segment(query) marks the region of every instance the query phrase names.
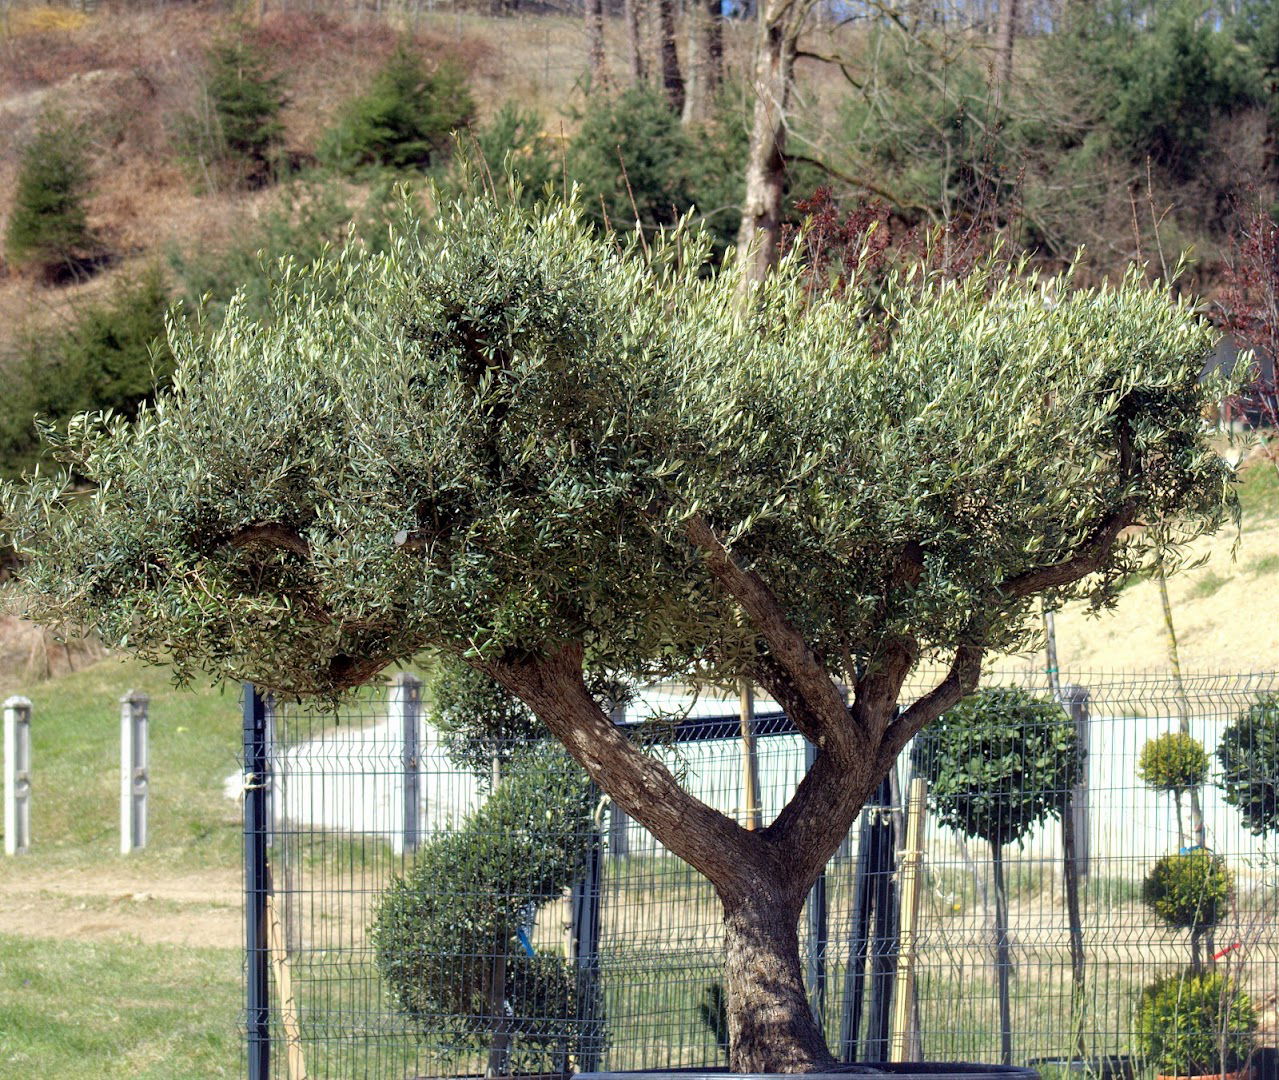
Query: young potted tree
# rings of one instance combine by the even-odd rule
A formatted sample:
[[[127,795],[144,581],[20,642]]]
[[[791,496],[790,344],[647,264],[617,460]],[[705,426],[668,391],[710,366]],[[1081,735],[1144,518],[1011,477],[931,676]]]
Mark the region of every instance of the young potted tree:
[[[421,1036],[448,1058],[479,1051],[487,1056],[486,1075],[567,1073],[570,1056],[599,1053],[605,1036],[597,986],[579,981],[570,959],[553,953],[534,953],[522,933],[539,907],[557,898],[584,873],[593,831],[591,786],[564,752],[545,746],[512,757],[500,784],[457,831],[443,834],[424,845],[406,874],[394,880],[379,900],[371,934],[378,969],[398,1006],[417,1022]]]
[[[38,619],[91,625],[109,642],[174,664],[178,677],[248,678],[280,693],[332,696],[367,682],[391,664],[433,648],[485,672],[523,701],[616,805],[712,882],[723,910],[730,1061],[738,1072],[817,1072],[836,1064],[805,994],[796,923],[811,886],[908,740],[976,688],[984,655],[1029,644],[1040,595],[1106,606],[1154,549],[1215,531],[1229,516],[1231,468],[1209,446],[1199,415],[1217,391],[1199,378],[1216,334],[1188,303],[1134,274],[1099,289],[981,267],[958,281],[921,268],[836,297],[806,291],[797,257],[758,283],[732,258],[708,274],[705,240],[680,231],[619,246],[583,225],[575,208],[476,197],[417,220],[409,210],[380,255],[352,245],[283,276],[266,320],[232,307],[219,327],[174,321],[174,388],[132,425],[108,416],[75,422],[58,450],[96,492],[68,498],[66,479],[46,474],[3,490],[4,527],[23,560],[21,606]],[[818,750],[813,765],[773,821],[752,832],[687,792],[660,760],[615,725],[588,687],[609,673],[762,685]],[[899,709],[908,676],[936,670],[932,686]]]
[[[1246,828],[1258,836],[1279,832],[1279,694],[1262,694],[1223,731],[1216,753],[1222,770],[1217,782],[1227,803],[1237,809]]]
[[[1166,855],[1157,861],[1143,882],[1142,899],[1146,906],[1172,928],[1189,930],[1190,936],[1191,970],[1197,973],[1203,969],[1202,937],[1228,914],[1233,881],[1233,876],[1221,857],[1202,848]]]
[[[1208,777],[1209,761],[1202,744],[1185,732],[1169,732],[1149,740],[1142,749],[1138,765],[1138,774],[1145,784],[1156,791],[1173,795],[1176,812],[1179,850],[1187,847],[1182,812],[1182,800],[1184,795],[1201,787]]]
[[[928,778],[930,800],[941,821],[969,838],[985,840],[990,846],[995,896],[995,964],[998,986],[1002,1063],[1012,1063],[1012,1024],[1009,982],[1011,969],[1007,892],[1002,851],[1010,843],[1021,842],[1034,827],[1052,818],[1060,819],[1079,774],[1082,756],[1073,720],[1058,705],[1016,688],[986,689],[959,703],[921,734],[913,754],[917,769]]]
[[[1214,971],[1191,971],[1158,979],[1143,989],[1136,1013],[1136,1034],[1138,1049],[1162,1080],[1193,1077],[1203,1080],[1241,1076],[1251,1054],[1256,1022],[1250,998],[1225,974]]]

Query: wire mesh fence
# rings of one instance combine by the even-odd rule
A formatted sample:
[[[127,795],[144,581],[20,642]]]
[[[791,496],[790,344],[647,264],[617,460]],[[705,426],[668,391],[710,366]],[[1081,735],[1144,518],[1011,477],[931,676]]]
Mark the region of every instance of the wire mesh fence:
[[[720,914],[711,886],[603,798],[553,746],[493,744],[491,760],[475,761],[435,727],[415,679],[405,676],[335,712],[246,698],[246,840],[250,1061],[263,1077],[427,1077],[724,1064]],[[837,1057],[868,1062],[886,1058],[899,940],[898,869],[905,837],[900,795],[915,772],[931,778],[909,1044],[924,1059],[1051,1064],[1075,1059],[1159,1072],[1157,1044],[1141,1032],[1143,992],[1160,978],[1200,967],[1249,1000],[1220,1024],[1246,1028],[1246,1049],[1273,1047],[1279,967],[1276,778],[1279,768],[1279,676],[1078,678],[1040,712],[1016,704],[1054,699],[1042,675],[988,677],[998,707],[966,721],[955,712],[905,753],[814,888],[799,926],[811,1000]],[[815,752],[770,701],[698,695],[670,685],[644,689],[616,716],[699,797],[748,826],[771,822],[812,762]],[[1152,739],[1167,759],[1185,732],[1201,747],[1204,782],[1170,782]]]

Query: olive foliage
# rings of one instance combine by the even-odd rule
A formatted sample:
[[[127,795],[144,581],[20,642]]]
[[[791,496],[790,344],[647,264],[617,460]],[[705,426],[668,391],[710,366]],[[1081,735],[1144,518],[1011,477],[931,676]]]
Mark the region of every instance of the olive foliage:
[[[874,296],[813,297],[794,256],[762,283],[747,285],[732,255],[708,275],[705,239],[677,228],[648,247],[598,237],[572,205],[522,208],[516,200],[474,196],[422,217],[407,206],[380,253],[355,244],[282,272],[263,320],[233,303],[216,329],[193,319],[172,321],[173,385],[131,425],[107,415],[85,415],[55,440],[68,466],[97,485],[91,498],[68,499],[63,478],[46,476],[3,489],[4,528],[25,559],[27,610],[38,619],[92,624],[107,641],[174,664],[180,678],[202,672],[302,694],[334,694],[429,646],[470,659],[543,654],[572,642],[595,671],[690,671],[707,680],[737,677],[758,643],[688,537],[696,517],[784,601],[788,617],[833,675],[905,636],[928,658],[966,647],[1009,650],[1032,640],[1035,593],[1107,606],[1154,542],[1173,549],[1228,519],[1232,472],[1209,447],[1199,417],[1208,393],[1198,375],[1215,335],[1192,306],[1132,272],[1116,285],[1077,289],[1072,279],[980,268],[960,281],[909,267],[875,283]],[[1033,590],[1009,584],[1093,549],[1117,515],[1148,527],[1098,561],[1099,572],[1061,585],[1040,574]]]

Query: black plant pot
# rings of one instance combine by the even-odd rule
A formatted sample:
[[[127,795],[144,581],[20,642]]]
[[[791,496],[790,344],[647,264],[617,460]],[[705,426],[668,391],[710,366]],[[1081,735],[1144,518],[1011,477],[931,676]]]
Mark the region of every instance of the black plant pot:
[[[887,1077],[891,1080],[1040,1080],[1039,1074],[1032,1068],[971,1063],[921,1062],[906,1062],[839,1066],[829,1070],[804,1074],[802,1080],[848,1080],[849,1076]],[[767,1078],[778,1078],[780,1074],[756,1073],[732,1073],[723,1068],[708,1067],[610,1072],[591,1072],[577,1074],[576,1080],[763,1080]],[[785,1080],[799,1080],[788,1076]]]

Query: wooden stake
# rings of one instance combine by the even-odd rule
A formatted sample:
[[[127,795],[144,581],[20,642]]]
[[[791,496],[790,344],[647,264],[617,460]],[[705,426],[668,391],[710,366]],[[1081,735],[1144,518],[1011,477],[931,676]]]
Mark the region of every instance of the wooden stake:
[[[919,904],[919,876],[924,853],[927,781],[916,776],[911,782],[907,807],[906,848],[902,855],[900,923],[896,986],[894,991],[889,1052],[890,1063],[906,1061],[910,1037],[911,1004],[914,996],[914,975]]]
[[[296,1004],[291,983],[291,972],[285,937],[273,891],[266,896],[269,947],[280,1004],[287,1054],[287,1061],[290,1080],[307,1080],[307,1073],[305,1064]]]

